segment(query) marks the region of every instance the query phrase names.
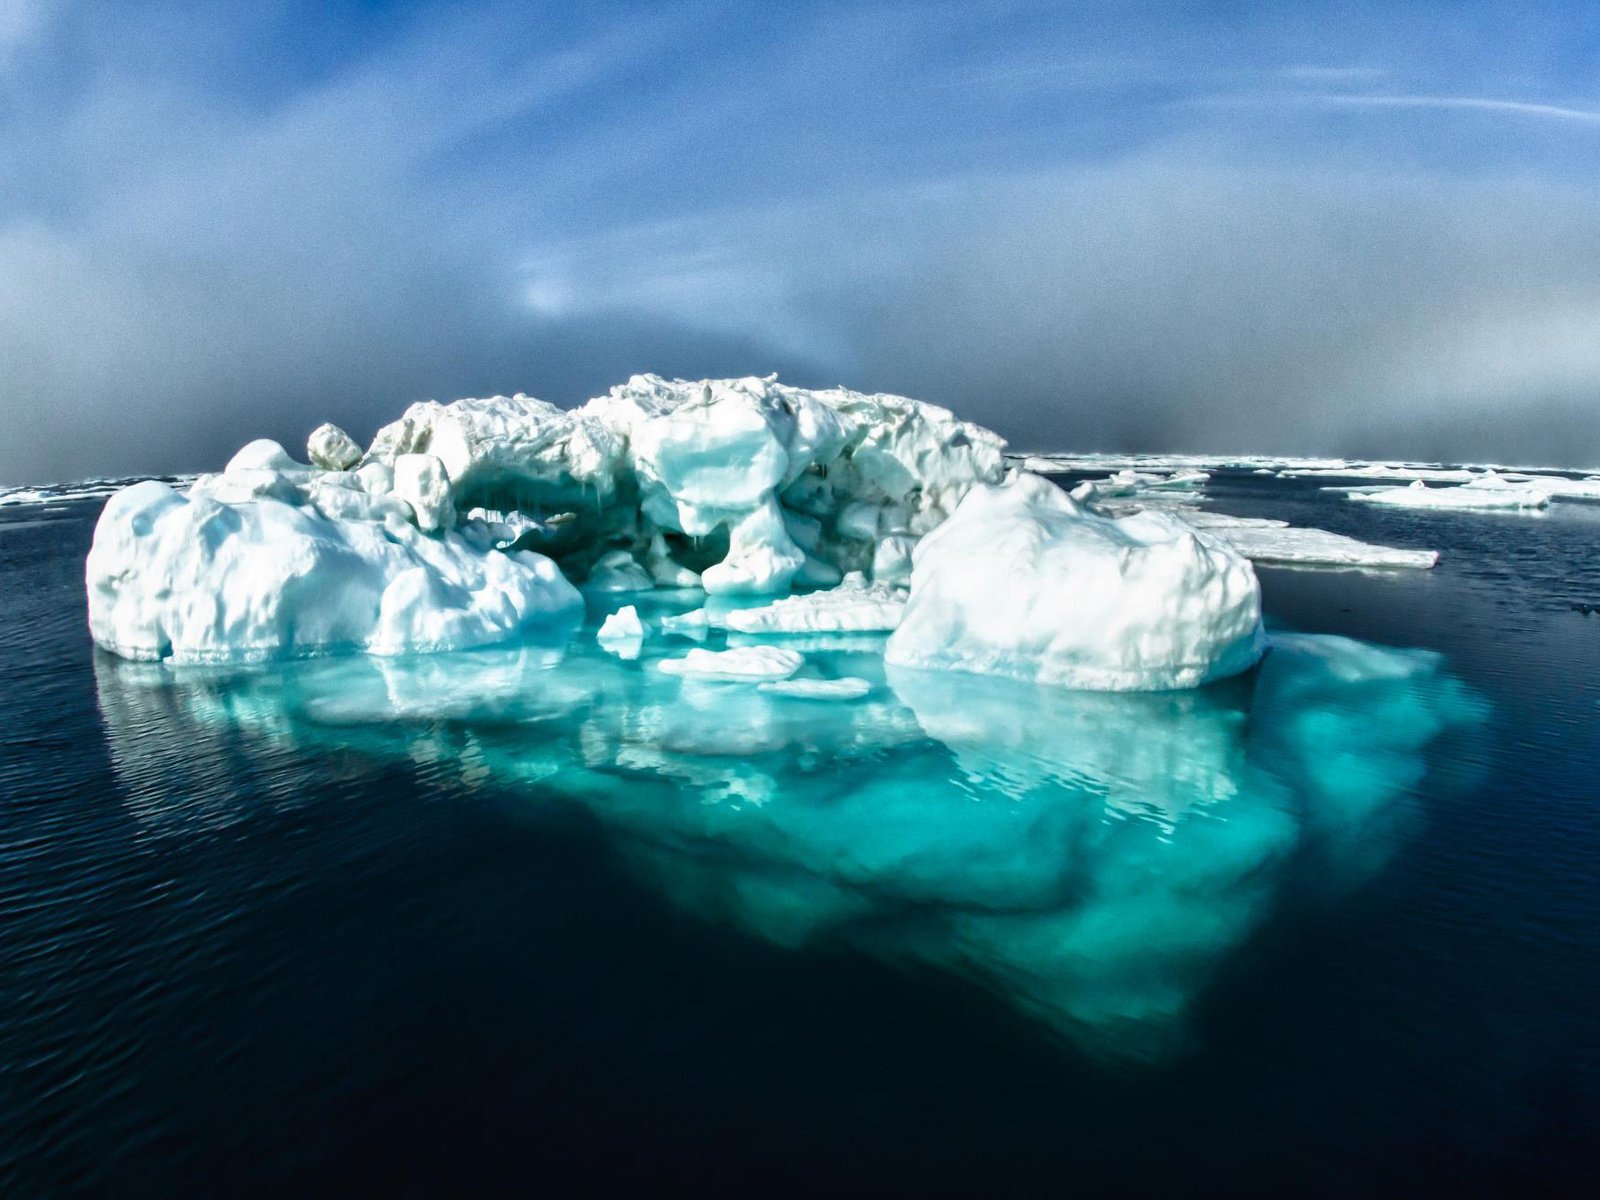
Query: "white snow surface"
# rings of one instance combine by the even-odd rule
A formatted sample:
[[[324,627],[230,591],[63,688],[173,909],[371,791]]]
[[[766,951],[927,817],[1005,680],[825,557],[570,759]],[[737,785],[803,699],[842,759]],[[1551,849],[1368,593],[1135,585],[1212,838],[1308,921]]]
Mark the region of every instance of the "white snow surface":
[[[1275,565],[1430,569],[1438,563],[1438,551],[1416,550],[1376,545],[1318,528],[1251,524],[1203,525],[1214,536],[1224,541],[1253,562]]]
[[[1164,512],[1145,512],[1116,520],[1096,515],[1035,474],[1022,474],[1002,485],[973,487],[951,519],[923,539],[917,550],[910,597],[899,626],[887,643],[886,660],[895,665],[985,673],[1091,690],[1157,690],[1192,687],[1247,670],[1265,649],[1258,582],[1248,560],[1225,543]]]
[[[636,607],[632,605],[627,605],[608,615],[598,630],[597,639],[602,642],[628,641],[644,638],[645,630]]]
[[[212,659],[303,653],[339,646],[385,653],[479,644],[505,636],[543,611],[567,608],[570,589],[552,564],[601,592],[701,585],[711,595],[781,596],[793,586],[832,587],[849,571],[879,570],[901,580],[917,539],[943,521],[971,486],[1004,478],[1003,439],[940,408],[898,396],[787,387],[773,377],[686,382],[642,374],[572,412],[523,395],[415,404],[379,433],[357,466],[347,434],[321,425],[307,442],[314,467],[296,462],[277,442],[261,439],[243,447],[221,473],[196,479],[184,506],[140,492],[141,517],[119,504],[102,517],[101,551],[91,557],[92,631],[101,645],[128,656]],[[411,630],[389,604],[381,621],[354,596],[383,591],[411,565],[425,568]],[[187,523],[207,530],[202,547],[185,550],[159,530]],[[887,600],[860,599],[855,610],[877,605],[879,627]],[[293,594],[275,602],[265,594],[272,586]]]
[[[783,680],[795,674],[804,663],[804,656],[796,651],[764,645],[753,645],[715,651],[698,648],[692,649],[682,658],[661,660],[659,667],[664,673],[720,680],[741,681]]]
[[[580,577],[619,547],[647,566],[651,579],[667,587],[698,583],[713,595],[782,595],[795,583],[832,584],[847,570],[871,568],[881,539],[900,537],[884,566],[891,571],[910,540],[939,524],[974,482],[997,482],[1004,476],[1003,439],[940,408],[898,396],[788,387],[772,377],[688,382],[642,374],[569,412],[523,395],[414,405],[376,436],[367,459],[393,464],[407,453],[431,453],[447,471],[456,508],[523,512],[557,531],[533,547],[553,554]]]
[[[1537,509],[1546,507],[1550,502],[1549,493],[1527,486],[1503,483],[1487,486],[1475,484],[1430,488],[1420,479],[1407,486],[1348,493],[1349,499],[1366,503],[1418,509],[1454,509],[1477,510],[1512,509]]]
[[[1291,526],[1287,521],[1260,517],[1241,517],[1194,507],[1184,495],[1147,494],[1131,499],[1116,499],[1095,503],[1095,510],[1107,516],[1125,516],[1150,510],[1173,513],[1186,524],[1228,544],[1255,563],[1272,565],[1338,568],[1395,568],[1430,569],[1438,563],[1438,551],[1405,549],[1369,543],[1318,528]],[[1083,494],[1093,500],[1095,490],[1089,485]],[[1079,488],[1071,494],[1079,499]]]
[[[721,627],[735,632],[755,634],[782,634],[832,632],[889,632],[898,626],[906,604],[906,591],[883,583],[870,583],[858,572],[851,572],[837,587],[783,598],[759,607],[733,609],[722,614],[716,621]]]
[[[186,496],[157,481],[143,482],[113,495],[100,517],[86,565],[90,629],[97,644],[126,658],[180,662],[224,662],[352,650],[396,654],[480,646],[504,640],[532,625],[570,618],[582,601],[551,560],[532,553],[485,553],[461,534],[423,535],[397,500],[369,497],[350,484],[247,464],[272,459],[259,446],[242,467],[197,481]]]

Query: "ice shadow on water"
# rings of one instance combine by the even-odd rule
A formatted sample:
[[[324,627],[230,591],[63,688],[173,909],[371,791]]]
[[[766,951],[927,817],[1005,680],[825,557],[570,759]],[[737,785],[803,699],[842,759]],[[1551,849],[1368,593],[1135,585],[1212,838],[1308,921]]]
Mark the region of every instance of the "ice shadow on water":
[[[217,769],[226,736],[265,740],[266,752],[395,755],[501,790],[535,782],[583,805],[608,829],[633,872],[687,910],[789,948],[840,943],[896,964],[949,971],[975,982],[1095,1054],[1155,1059],[1182,1047],[1190,1005],[1271,915],[1306,896],[1337,897],[1380,870],[1418,827],[1417,787],[1458,737],[1480,724],[1481,707],[1436,656],[1323,636],[1285,635],[1253,675],[1202,691],[1143,695],[1082,693],[954,674],[883,668],[879,641],[843,638],[810,645],[808,672],[867,676],[874,689],[859,702],[815,702],[667,675],[655,663],[666,642],[636,663],[610,658],[585,641],[404,659],[317,660],[252,669],[170,669],[97,658],[98,694],[118,770],[140,820],[194,819],[182,781]],[[210,822],[229,818],[215,788]]]

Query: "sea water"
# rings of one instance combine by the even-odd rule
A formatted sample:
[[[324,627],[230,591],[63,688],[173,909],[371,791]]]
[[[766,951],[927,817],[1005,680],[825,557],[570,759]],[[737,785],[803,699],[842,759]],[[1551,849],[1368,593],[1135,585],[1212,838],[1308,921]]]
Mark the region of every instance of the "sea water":
[[[0,1170],[10,1195],[49,1191],[335,1193],[621,1186],[771,1192],[1175,1191],[1339,1194],[1579,1186],[1595,1164],[1600,908],[1596,869],[1600,622],[1575,608],[1600,590],[1600,510],[1563,506],[1543,517],[1375,512],[1295,482],[1224,474],[1209,490],[1216,506],[1444,552],[1436,572],[1261,572],[1275,648],[1255,673],[1198,692],[1112,696],[884,667],[876,637],[791,637],[810,678],[865,678],[865,697],[815,701],[661,671],[696,642],[654,634],[636,661],[609,655],[591,637],[613,597],[576,637],[408,659],[334,658],[229,669],[133,665],[91,650],[80,570],[98,499],[14,507],[0,514],[0,1074]],[[648,619],[698,604],[691,594],[636,600]]]

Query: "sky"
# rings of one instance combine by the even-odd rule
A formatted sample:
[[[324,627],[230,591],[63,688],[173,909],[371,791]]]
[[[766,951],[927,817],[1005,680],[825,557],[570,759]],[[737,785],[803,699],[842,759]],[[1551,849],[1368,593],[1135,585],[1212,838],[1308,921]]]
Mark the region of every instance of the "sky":
[[[412,401],[521,391],[575,405],[639,371],[691,377],[779,373],[787,382],[897,392],[945,404],[1029,449],[1310,454],[1600,466],[1600,9],[1591,4],[726,3],[500,4],[0,0],[0,484],[216,468],[246,439],[269,435],[298,450],[312,426],[331,419],[363,441]]]

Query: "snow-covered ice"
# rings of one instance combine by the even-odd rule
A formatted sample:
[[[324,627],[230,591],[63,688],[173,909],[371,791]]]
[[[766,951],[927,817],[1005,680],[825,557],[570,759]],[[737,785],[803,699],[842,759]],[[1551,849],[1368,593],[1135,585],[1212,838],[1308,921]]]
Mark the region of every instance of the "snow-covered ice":
[[[1489,487],[1469,485],[1438,487],[1429,487],[1420,479],[1408,486],[1347,493],[1351,500],[1366,503],[1416,509],[1513,510],[1545,508],[1550,502],[1550,494],[1530,487],[1507,484]]]
[[[376,585],[344,568],[346,558],[304,549],[317,536],[376,554],[373,529],[388,529],[422,560],[461,559],[442,579],[467,592],[437,602],[460,612],[495,606],[496,584],[530,562],[548,575],[547,554],[571,578],[598,592],[698,586],[714,596],[782,596],[794,586],[830,588],[850,572],[876,572],[882,577],[846,604],[824,600],[810,605],[841,629],[853,620],[881,627],[895,605],[877,589],[904,580],[916,541],[941,523],[971,486],[1004,477],[1003,439],[938,407],[896,396],[786,387],[773,377],[689,382],[639,375],[570,413],[524,395],[415,405],[379,432],[363,457],[336,426],[318,426],[307,443],[314,466],[297,463],[278,443],[262,439],[242,447],[223,472],[196,480],[191,498],[223,507],[210,536],[221,542],[224,523],[245,540],[279,536],[282,513],[258,507],[274,503],[299,514],[302,548],[294,553],[296,594],[320,594],[328,612],[360,609],[359,591]],[[91,563],[90,590],[115,589],[122,611],[230,609],[222,594],[241,587],[232,555],[195,555],[177,572],[170,561],[141,565],[139,559],[174,553],[154,542],[146,522],[131,522],[105,536],[125,557],[100,554]],[[191,652],[226,657],[228,637],[239,638],[238,654],[305,653],[313,643],[361,648],[470,644],[496,634],[491,622],[476,632],[420,629],[404,644],[392,620],[383,637],[339,625],[337,637],[309,634],[285,613],[282,620],[227,621]],[[141,641],[105,624],[110,610],[102,603],[93,609],[96,640],[119,653],[165,653],[161,636]],[[186,594],[141,595],[141,589],[174,587]],[[398,529],[402,523],[433,541],[423,543]]]
[[[1378,463],[1378,464],[1294,468],[1283,470],[1284,475],[1301,478],[1332,478],[1355,479],[1383,482],[1390,481],[1403,481],[1408,484],[1414,481],[1445,483],[1467,483],[1480,477],[1480,473],[1464,468],[1454,468],[1420,465]]]
[[[1248,561],[1236,551],[1165,513],[1149,512],[1114,520],[1096,515],[1038,476],[1023,473],[1004,485],[972,488],[954,515],[919,544],[909,603],[885,653],[889,663],[994,674],[1079,688],[1122,690],[1187,688],[1244,671],[1258,660],[1265,647],[1258,582]]]
[[[762,645],[751,645],[716,651],[696,648],[679,658],[661,660],[660,670],[669,674],[736,681],[783,680],[795,674],[805,662],[804,656],[794,650]]]
[[[616,553],[631,555],[654,584],[703,587],[713,595],[782,595],[795,583],[827,586],[851,569],[871,570],[881,541],[899,537],[883,566],[891,571],[906,544],[939,523],[974,482],[996,482],[1004,475],[1003,440],[941,408],[901,397],[787,387],[773,377],[687,382],[641,374],[570,413],[526,396],[419,403],[376,436],[367,459],[392,463],[406,453],[426,452],[444,464],[457,508],[524,512],[549,532],[530,535],[528,545],[551,555],[580,581],[606,559],[606,577],[617,578]]]
[[[597,633],[597,640],[604,649],[625,659],[637,659],[641,653],[645,629],[635,606],[627,605],[608,615],[602,623]]]
[[[906,604],[906,591],[883,583],[870,583],[858,572],[852,572],[835,588],[806,593],[777,600],[760,607],[731,609],[716,619],[720,627],[736,632],[756,634],[779,634],[833,632],[889,632],[898,626]]]
[[[548,558],[529,552],[486,554],[456,531],[429,537],[398,513],[395,500],[369,497],[354,487],[308,487],[285,472],[248,466],[195,484],[188,497],[159,482],[142,483],[113,495],[100,518],[86,565],[90,627],[97,644],[127,658],[214,662],[355,650],[389,655],[477,646],[504,640],[533,625],[573,618],[581,597]]]
[[[1301,566],[1430,569],[1438,563],[1438,552],[1377,545],[1318,528],[1291,526],[1286,522],[1262,518],[1242,518],[1206,511],[1183,512],[1184,521],[1228,543],[1251,561],[1264,564]]]

